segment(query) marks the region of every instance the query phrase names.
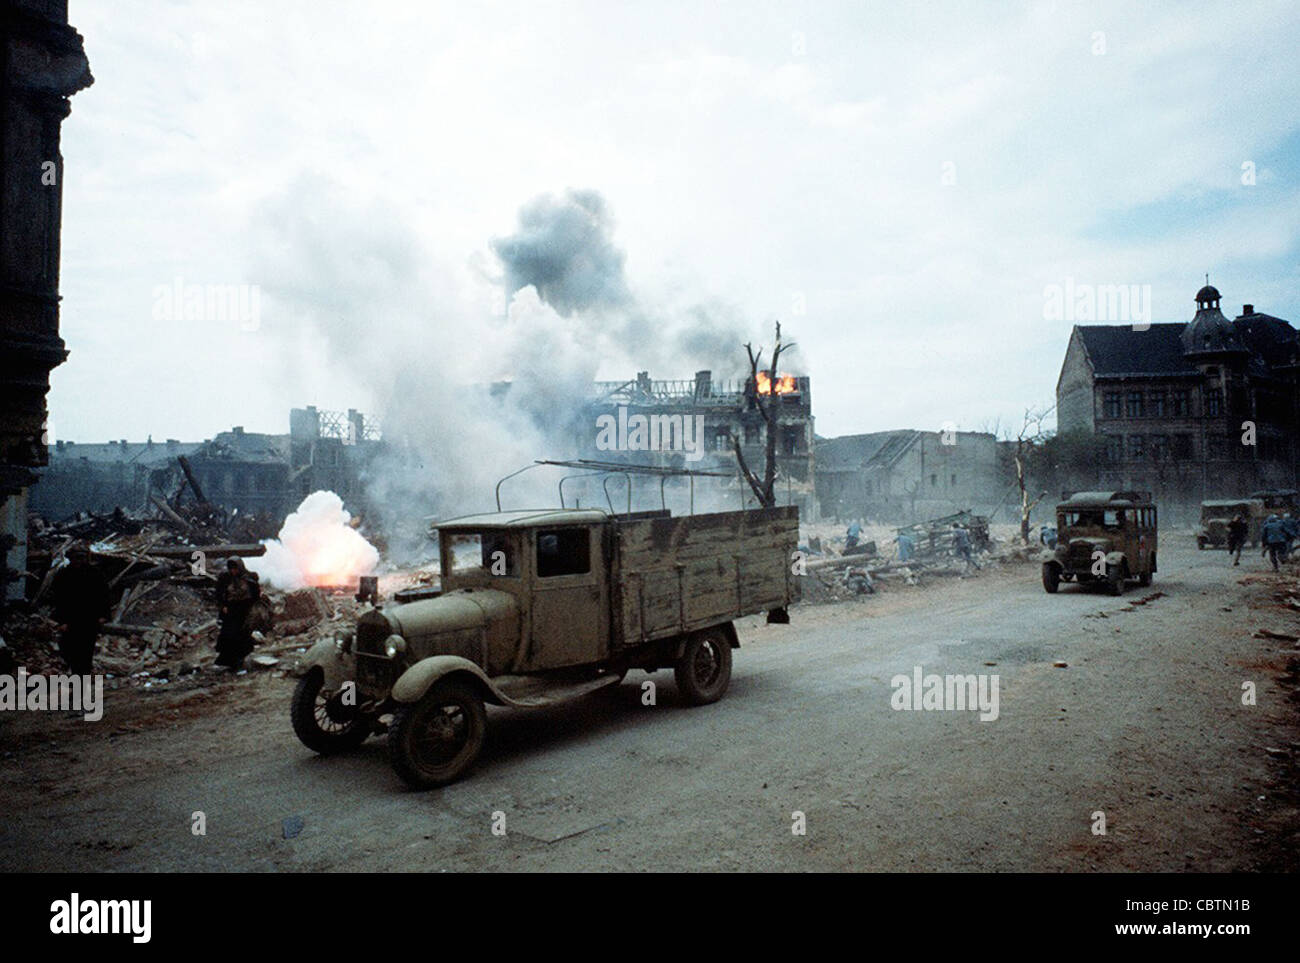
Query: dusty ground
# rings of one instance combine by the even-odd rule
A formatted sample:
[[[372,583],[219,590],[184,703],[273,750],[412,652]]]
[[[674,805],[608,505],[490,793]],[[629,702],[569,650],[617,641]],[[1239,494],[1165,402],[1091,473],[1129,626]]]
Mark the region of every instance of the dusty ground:
[[[178,691],[121,691],[98,725],[32,713],[0,716],[0,870],[909,870],[1243,870],[1296,868],[1297,651],[1293,642],[1255,637],[1257,628],[1300,634],[1285,596],[1300,596],[1297,573],[1274,577],[1257,557],[1232,570],[1221,552],[1197,552],[1180,537],[1166,541],[1155,586],[1117,599],[1067,586],[1054,598],[1042,592],[1034,565],[1020,565],[832,605],[799,607],[787,627],[745,620],[731,690],[721,704],[692,710],[678,705],[671,673],[631,674],[622,686],[565,706],[532,713],[490,710],[489,741],[479,765],[464,782],[438,792],[408,792],[389,767],[382,738],[346,758],[318,759],[295,742],[286,718],[292,679],[257,674]],[[890,709],[890,677],[919,665],[927,672],[998,673],[1001,718],[982,724],[972,712],[903,712]],[[642,682],[658,683],[658,705],[642,706]],[[1241,705],[1245,681],[1256,683],[1257,706]],[[190,832],[195,811],[206,814],[207,835]],[[806,815],[807,835],[791,833],[794,811]],[[1107,835],[1090,832],[1096,811],[1105,812]],[[504,814],[505,836],[492,835],[493,813]]]

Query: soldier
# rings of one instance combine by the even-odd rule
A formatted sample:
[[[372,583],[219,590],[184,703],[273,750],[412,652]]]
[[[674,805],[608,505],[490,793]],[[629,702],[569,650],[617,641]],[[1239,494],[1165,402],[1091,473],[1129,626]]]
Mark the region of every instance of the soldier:
[[[1286,545],[1286,537],[1285,530],[1282,520],[1275,514],[1270,514],[1264,523],[1261,533],[1261,539],[1275,572],[1279,570],[1279,561],[1285,557]]]
[[[253,641],[247,625],[248,615],[254,604],[260,596],[260,585],[256,576],[248,572],[242,558],[232,557],[227,560],[227,569],[218,579],[216,591],[220,624],[217,646],[218,655],[215,664],[237,671],[242,668],[246,657],[253,650]]]
[[[90,549],[80,542],[68,550],[68,564],[57,572],[51,584],[54,618],[57,624],[59,650],[71,674],[90,675],[93,670],[93,658],[100,625],[107,621],[111,605],[110,587],[104,574],[92,563]]]
[[[844,554],[849,554],[858,546],[861,530],[861,526],[857,520],[852,520],[846,531],[846,538]]]
[[[1281,560],[1285,561],[1290,555],[1293,543],[1300,535],[1300,524],[1292,512],[1288,511],[1283,514],[1281,521],[1285,538],[1285,546]]]
[[[953,528],[953,547],[954,555],[964,559],[967,564],[967,571],[971,565],[978,570],[982,567],[974,558],[972,550],[972,544],[965,528],[958,524],[954,523]]]
[[[1247,537],[1248,526],[1241,514],[1236,514],[1228,525],[1227,534],[1227,549],[1230,556],[1234,557],[1233,566],[1239,565],[1240,556]]]

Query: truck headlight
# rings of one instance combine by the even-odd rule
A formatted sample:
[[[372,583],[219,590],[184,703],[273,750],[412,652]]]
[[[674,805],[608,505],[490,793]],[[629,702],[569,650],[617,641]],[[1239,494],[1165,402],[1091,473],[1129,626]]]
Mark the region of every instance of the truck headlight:
[[[389,636],[385,642],[385,652],[388,658],[395,658],[405,653],[406,649],[406,641],[402,636],[394,634]]]

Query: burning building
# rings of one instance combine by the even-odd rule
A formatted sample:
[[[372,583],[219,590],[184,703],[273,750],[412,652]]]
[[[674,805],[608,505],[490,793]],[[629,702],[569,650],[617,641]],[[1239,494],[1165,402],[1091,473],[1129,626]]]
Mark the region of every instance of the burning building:
[[[810,377],[779,373],[774,385],[762,371],[757,380],[715,381],[711,371],[703,370],[690,380],[652,380],[647,372],[639,372],[634,380],[595,383],[579,446],[585,456],[606,461],[738,473],[732,438],[738,442],[748,465],[761,473],[767,444],[767,424],[756,403],[757,395],[770,396],[775,403],[777,482],[778,501],[782,504],[799,504],[804,518],[816,518],[817,508],[811,492],[814,475],[814,429]],[[731,489],[740,482],[738,478],[722,486]],[[644,434],[637,436],[637,425],[644,425]]]

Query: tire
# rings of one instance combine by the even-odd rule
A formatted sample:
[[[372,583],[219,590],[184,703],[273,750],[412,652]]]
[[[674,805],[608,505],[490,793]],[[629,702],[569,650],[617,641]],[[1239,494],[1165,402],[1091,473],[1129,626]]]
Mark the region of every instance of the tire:
[[[1152,573],[1148,570],[1141,574],[1138,579],[1138,585],[1141,587],[1149,587],[1152,582]]]
[[[1125,577],[1122,567],[1117,565],[1108,567],[1106,580],[1108,592],[1114,596],[1120,596],[1124,593],[1125,587]]]
[[[1197,546],[1198,550],[1204,550],[1206,547],[1206,540],[1202,537],[1197,537]]]
[[[675,679],[679,690],[687,704],[695,706],[713,703],[719,700],[728,688],[732,670],[732,653],[729,640],[724,633],[715,629],[693,634],[687,638],[683,654],[674,667]]]
[[[316,666],[299,680],[292,699],[290,712],[293,731],[305,747],[324,756],[353,749],[361,745],[371,733],[371,721],[353,707],[342,706],[335,694],[324,692],[324,672]]]
[[[1044,590],[1050,594],[1056,594],[1059,587],[1061,572],[1059,566],[1053,563],[1045,563],[1042,567],[1042,582]]]
[[[486,714],[482,697],[474,685],[452,679],[444,679],[435,683],[420,701],[397,709],[389,730],[388,743],[391,764],[400,777],[414,789],[427,789],[446,785],[460,778],[475,762],[484,743],[486,728]]]

